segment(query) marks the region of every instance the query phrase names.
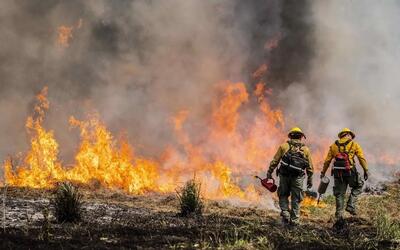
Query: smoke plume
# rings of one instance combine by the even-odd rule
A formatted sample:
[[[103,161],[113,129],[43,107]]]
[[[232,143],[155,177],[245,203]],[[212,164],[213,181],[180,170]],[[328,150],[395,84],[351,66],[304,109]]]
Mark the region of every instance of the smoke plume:
[[[268,100],[275,107],[281,107],[287,119],[286,127],[297,125],[303,127],[312,142],[327,138],[333,141],[342,126],[353,129],[372,164],[371,171],[379,172],[381,160],[395,157],[398,146],[400,126],[396,115],[399,107],[400,87],[395,82],[398,78],[399,38],[398,29],[400,5],[395,1],[312,1],[270,0],[242,1],[238,0],[206,1],[188,1],[180,0],[160,1],[120,0],[57,1],[45,0],[16,1],[6,0],[0,3],[0,30],[3,40],[0,46],[0,113],[2,117],[0,125],[0,158],[4,159],[9,153],[24,151],[28,145],[23,121],[33,108],[34,95],[45,86],[49,87],[51,107],[46,119],[46,127],[55,130],[55,135],[61,146],[61,158],[67,162],[71,161],[77,147],[79,134],[70,132],[68,121],[70,115],[84,119],[87,113],[97,112],[114,134],[123,131],[141,156],[159,156],[166,146],[175,142],[176,138],[171,132],[171,116],[182,110],[191,110],[190,136],[199,141],[216,94],[216,83],[225,80],[246,82],[250,93],[258,82],[251,76],[262,64],[268,65],[268,72],[260,77],[273,91]],[[248,111],[256,100],[250,100],[250,107],[241,111],[249,118],[253,113]],[[397,165],[398,156],[392,165]],[[65,33],[60,39],[60,31]],[[385,168],[388,173],[393,168]]]
[[[398,115],[400,95],[400,85],[396,82],[399,77],[399,51],[398,47],[400,36],[398,25],[400,18],[400,4],[396,1],[354,1],[313,1],[311,8],[314,38],[313,43],[313,56],[309,63],[311,67],[307,74],[307,78],[300,82],[290,84],[281,97],[288,103],[285,110],[297,121],[305,125],[310,132],[316,135],[331,137],[333,141],[340,128],[347,127],[353,129],[356,134],[356,140],[360,142],[364,149],[374,178],[380,179],[384,176],[391,176],[397,168],[399,159],[397,155],[400,129]],[[389,161],[391,166],[386,166]]]
[[[44,85],[49,87],[51,107],[47,120],[47,127],[56,129],[56,136],[62,146],[61,151],[68,159],[76,148],[76,139],[68,130],[68,117],[72,115],[83,118],[86,113],[96,110],[113,132],[124,130],[135,144],[142,146],[144,154],[156,154],[172,139],[168,122],[172,114],[184,108],[190,110],[200,121],[208,112],[211,99],[215,96],[214,84],[221,80],[246,81],[250,72],[264,60],[262,45],[280,31],[280,8],[279,1],[256,1],[252,4],[238,1],[57,1],[2,1],[0,14],[3,42],[0,48],[1,63],[0,68],[1,83],[0,88],[2,120],[0,134],[2,141],[0,152],[2,159],[7,154],[23,150],[26,146],[26,137],[23,132],[25,117],[31,112],[34,96]],[[71,29],[71,35],[64,45],[57,43],[59,26]]]

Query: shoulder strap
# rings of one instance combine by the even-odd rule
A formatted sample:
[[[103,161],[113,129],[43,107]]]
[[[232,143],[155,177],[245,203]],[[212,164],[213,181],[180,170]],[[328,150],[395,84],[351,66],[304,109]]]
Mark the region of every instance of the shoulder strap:
[[[354,143],[355,142],[351,141],[351,145],[348,151],[349,152],[352,150]]]
[[[292,141],[288,141],[289,148],[287,152],[291,152],[293,148],[294,145],[290,142]]]
[[[340,145],[339,140],[336,140],[335,143],[338,148],[339,153],[341,153],[341,143]]]
[[[342,152],[341,149],[342,146],[344,150],[343,152],[346,153],[347,153],[352,150],[353,144],[354,144],[352,140],[349,140],[343,143],[340,143],[339,140],[336,140],[335,143],[337,146],[339,150],[339,154],[340,153]],[[346,152],[346,147],[351,141],[352,143],[349,150],[347,151]]]

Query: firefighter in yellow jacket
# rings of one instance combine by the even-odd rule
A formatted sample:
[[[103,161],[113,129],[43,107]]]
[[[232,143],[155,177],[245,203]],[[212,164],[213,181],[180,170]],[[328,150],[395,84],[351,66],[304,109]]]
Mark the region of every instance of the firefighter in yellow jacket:
[[[325,176],[327,170],[333,159],[332,174],[334,177],[334,185],[333,189],[336,200],[336,211],[335,215],[338,222],[343,221],[344,199],[348,185],[352,189],[346,205],[346,211],[353,215],[357,215],[356,208],[356,202],[358,197],[361,193],[364,182],[357,171],[355,164],[355,157],[356,155],[364,171],[364,180],[368,180],[368,167],[361,147],[358,143],[354,141],[355,135],[350,129],[345,128],[338,134],[339,140],[335,141],[330,147],[329,151],[324,163],[323,169],[321,173],[321,178]]]
[[[313,166],[312,163],[311,154],[309,148],[303,144],[302,139],[306,138],[300,128],[295,127],[290,130],[288,134],[289,140],[281,145],[272,160],[267,173],[267,178],[272,180],[272,172],[279,166],[277,173],[279,177],[279,185],[278,190],[279,204],[281,211],[282,220],[285,225],[289,223],[296,225],[299,223],[300,209],[300,204],[303,199],[303,186],[306,172],[308,177],[307,180],[307,188],[311,189],[312,185]],[[289,209],[289,195],[291,199],[291,209]]]

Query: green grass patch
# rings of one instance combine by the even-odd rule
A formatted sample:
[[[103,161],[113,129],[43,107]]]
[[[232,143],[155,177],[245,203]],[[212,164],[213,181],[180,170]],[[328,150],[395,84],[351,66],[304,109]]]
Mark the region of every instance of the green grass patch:
[[[201,197],[201,187],[200,183],[198,183],[193,179],[187,182],[182,189],[177,192],[177,196],[179,201],[180,216],[188,216],[193,214],[196,215],[202,215],[204,205],[203,201]]]
[[[396,241],[400,241],[400,222],[398,221],[393,220],[385,211],[381,210],[381,213],[380,213],[375,217],[374,224],[376,228],[376,234],[377,232],[376,238],[379,240]]]
[[[79,192],[78,188],[74,186],[69,182],[65,182],[58,185],[55,192],[55,195],[52,201],[55,209],[55,217],[59,223],[68,222],[76,222],[81,220],[82,204],[82,196]]]

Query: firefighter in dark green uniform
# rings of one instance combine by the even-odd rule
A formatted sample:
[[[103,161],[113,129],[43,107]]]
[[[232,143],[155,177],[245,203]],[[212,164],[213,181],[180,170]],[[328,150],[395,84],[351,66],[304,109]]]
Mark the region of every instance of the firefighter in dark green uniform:
[[[273,159],[270,164],[267,174],[267,178],[271,180],[273,171],[279,166],[277,173],[279,177],[279,185],[278,190],[279,204],[281,211],[282,220],[285,225],[289,223],[296,225],[299,223],[300,211],[300,204],[303,199],[303,186],[306,172],[307,176],[307,187],[309,190],[312,186],[313,165],[312,164],[311,154],[309,148],[303,144],[302,140],[306,138],[304,134],[300,128],[296,127],[290,130],[288,134],[289,140],[281,145],[280,146]],[[291,208],[289,208],[289,195],[291,200]]]
[[[349,128],[344,128],[338,135],[339,139],[332,144],[324,163],[323,169],[321,173],[321,178],[325,176],[326,172],[329,167],[332,160],[334,161],[332,169],[332,175],[334,175],[334,185],[333,190],[336,201],[336,211],[335,215],[338,222],[343,222],[344,199],[348,185],[351,189],[350,196],[349,196],[345,210],[353,215],[357,215],[356,206],[357,197],[361,194],[364,182],[361,178],[355,166],[355,157],[356,155],[364,171],[364,180],[368,180],[368,166],[361,147],[358,143],[354,141],[355,134]]]

